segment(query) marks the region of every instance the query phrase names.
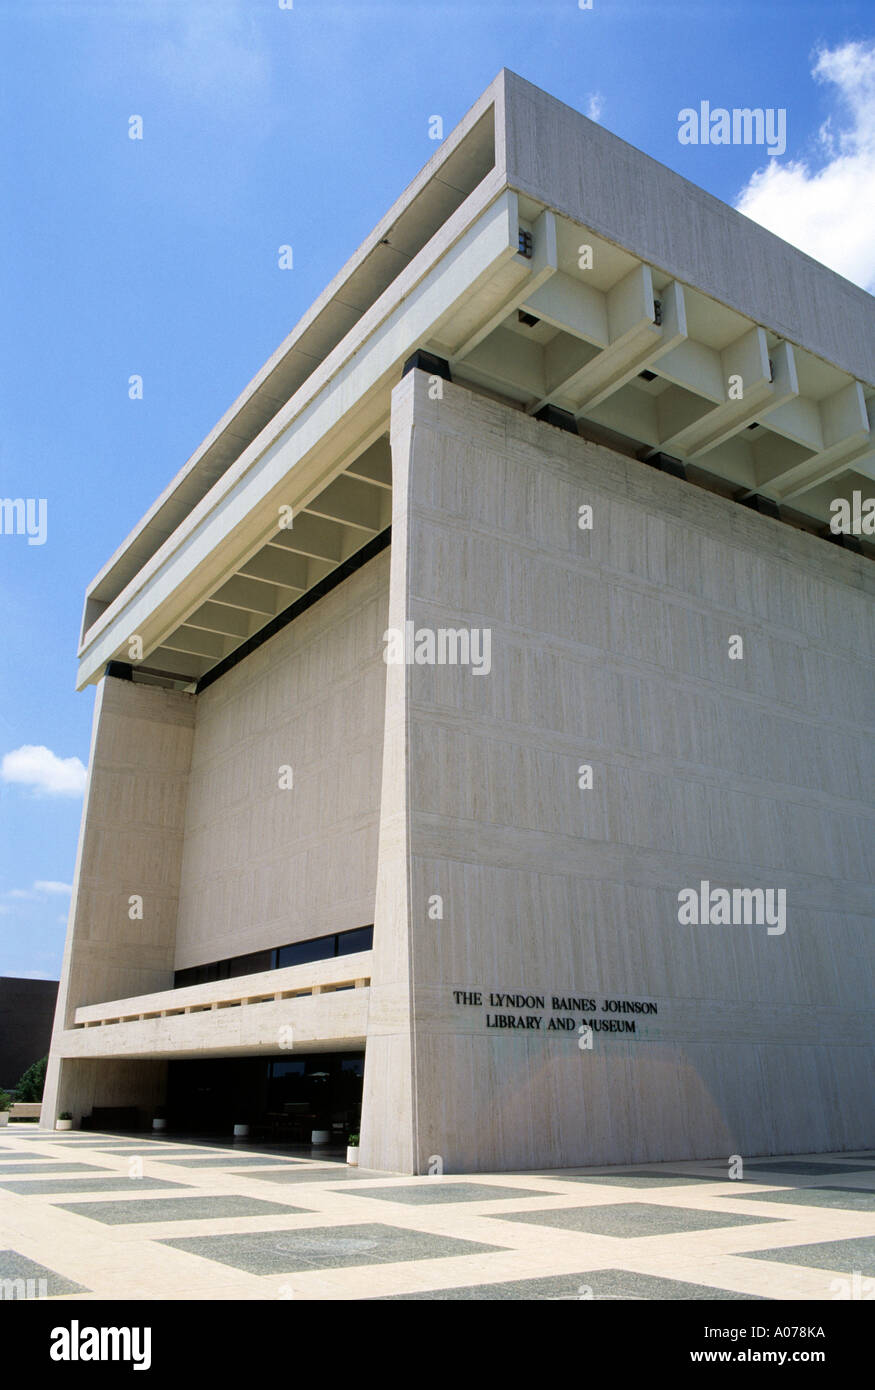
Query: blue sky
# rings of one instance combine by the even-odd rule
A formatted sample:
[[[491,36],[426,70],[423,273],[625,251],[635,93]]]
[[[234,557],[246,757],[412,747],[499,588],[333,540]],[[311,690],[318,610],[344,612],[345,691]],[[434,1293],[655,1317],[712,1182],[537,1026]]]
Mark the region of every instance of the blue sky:
[[[875,289],[875,21],[870,3],[663,3],[596,0],[584,11],[574,1],[352,4],[264,0],[0,0],[0,179],[0,282],[5,328],[0,343],[0,495],[47,499],[46,543],[30,546],[23,535],[0,534],[0,582],[5,615],[0,685],[0,974],[58,976],[82,804],[80,764],[87,764],[93,692],[74,693],[76,645],[85,586],[279,342],[431,154],[429,117],[440,114],[447,133],[502,67],[509,67],[862,284]],[[704,100],[714,106],[787,109],[787,153],[771,160],[759,147],[682,146],[677,113]],[[294,247],[294,270],[278,269],[278,247]],[[143,140],[128,139],[130,116],[143,117]],[[143,400],[129,400],[128,379],[143,377]]]

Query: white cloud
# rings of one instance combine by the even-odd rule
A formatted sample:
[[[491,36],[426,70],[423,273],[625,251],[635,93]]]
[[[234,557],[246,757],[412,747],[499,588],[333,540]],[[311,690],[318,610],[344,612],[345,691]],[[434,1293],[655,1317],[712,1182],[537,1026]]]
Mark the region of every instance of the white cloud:
[[[36,795],[59,796],[81,796],[84,792],[86,777],[86,768],[77,756],[63,759],[44,746],[25,745],[4,755],[0,767],[0,775],[6,783],[16,783],[31,787]]]
[[[592,93],[589,97],[587,111],[587,115],[589,119],[595,122],[599,122],[603,109],[604,99],[600,93]]]
[[[72,894],[72,885],[67,884],[60,881],[37,880],[30,889],[16,889],[7,890],[4,896],[14,900],[24,900],[31,901],[49,896],[68,895]],[[0,906],[0,911],[8,911],[8,907]]]
[[[753,175],[736,202],[738,210],[867,290],[875,290],[875,40],[851,42],[819,51],[811,74],[818,82],[834,84],[836,108],[819,131],[819,166],[815,157],[780,164],[774,161]]]
[[[17,978],[40,980],[53,980],[57,977],[42,971],[26,971]]]

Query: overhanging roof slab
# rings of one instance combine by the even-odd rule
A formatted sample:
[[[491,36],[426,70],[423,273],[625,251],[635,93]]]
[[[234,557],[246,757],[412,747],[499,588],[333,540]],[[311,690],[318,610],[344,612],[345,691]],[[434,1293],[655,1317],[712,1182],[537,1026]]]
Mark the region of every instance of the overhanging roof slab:
[[[295,549],[294,537],[276,533],[278,509],[289,505],[313,530],[320,521],[331,531],[309,553],[325,563],[350,554],[383,509],[364,491],[360,516],[326,506],[325,516],[300,516],[387,428],[390,391],[409,352],[424,346],[451,358],[455,369],[534,412],[540,403],[560,404],[631,439],[660,445],[673,440],[679,453],[734,476],[756,472],[775,497],[821,497],[821,483],[853,465],[863,477],[871,472],[875,339],[872,297],[597,125],[510,72],[503,70],[261,371],[89,588],[80,656],[79,686],[97,679],[135,633],[154,654],[190,618],[212,632],[217,593],[266,546]],[[745,407],[733,406],[720,383],[730,366],[752,352]],[[686,391],[699,399],[669,437],[659,420]],[[576,253],[581,241],[590,242],[599,261],[588,280],[578,273]],[[277,570],[270,551],[251,570],[256,584]],[[528,341],[517,315],[522,308],[542,321]],[[371,477],[363,463],[359,487],[389,488],[389,477]],[[357,480],[347,473],[340,490],[352,504]],[[531,233],[531,253],[520,254],[520,231]],[[662,358],[668,383],[657,379]]]

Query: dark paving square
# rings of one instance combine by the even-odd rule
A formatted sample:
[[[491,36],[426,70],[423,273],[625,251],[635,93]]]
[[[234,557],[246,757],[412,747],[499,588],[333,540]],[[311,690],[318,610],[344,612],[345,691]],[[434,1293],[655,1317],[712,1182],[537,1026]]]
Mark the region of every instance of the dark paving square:
[[[159,1147],[144,1140],[137,1142],[133,1141],[122,1144],[93,1143],[89,1145],[95,1152],[113,1154],[124,1154],[132,1152],[136,1153],[150,1151]]]
[[[31,1141],[31,1144],[65,1144],[64,1136],[57,1134],[52,1130],[39,1130],[34,1134],[17,1134],[11,1125],[6,1131],[6,1138],[21,1138]],[[71,1138],[67,1137],[67,1144]]]
[[[98,1150],[101,1146],[87,1140],[79,1140],[59,1139],[51,1136],[47,1136],[38,1141],[40,1145],[46,1145],[56,1152],[70,1151],[81,1148]]]
[[[523,1222],[619,1238],[635,1238],[728,1227],[745,1224],[770,1223],[781,1218],[760,1218],[703,1211],[640,1202],[496,1214],[489,1219],[517,1222]]]
[[[153,1146],[132,1146],[120,1148],[95,1147],[94,1152],[101,1154],[109,1158],[124,1158],[142,1156],[156,1159],[181,1161],[183,1157],[189,1157],[190,1150],[174,1151],[155,1145]]]
[[[369,1177],[373,1179],[380,1175],[367,1172],[358,1172],[354,1169],[344,1172],[331,1169],[304,1169],[288,1167],[290,1168],[266,1168],[255,1171],[247,1170],[239,1175],[257,1181],[266,1181],[278,1183],[328,1183],[332,1184]]]
[[[90,1149],[96,1147],[88,1143],[72,1143],[69,1141],[58,1141],[49,1137],[40,1140],[40,1141],[29,1146],[29,1151],[36,1151],[36,1149],[45,1146],[53,1152],[57,1153],[70,1152],[80,1148]]]
[[[592,1298],[598,1300],[705,1300],[768,1301],[757,1295],[747,1294],[618,1269],[584,1271],[573,1275],[552,1276],[493,1284],[466,1286],[440,1290],[383,1296],[369,1301],[390,1301],[477,1300],[500,1301],[524,1300],[575,1301]]]
[[[56,1135],[61,1139],[79,1139],[87,1141],[96,1146],[122,1145],[130,1143],[140,1143],[157,1141],[159,1136],[155,1135],[149,1130],[141,1130],[115,1134],[98,1131],[82,1130],[71,1133]]]
[[[61,1152],[79,1148],[96,1148],[97,1146],[86,1140],[73,1140],[55,1137],[50,1133],[46,1133],[29,1142],[27,1146],[28,1150],[32,1150],[45,1146],[56,1152]]]
[[[15,1251],[0,1249],[0,1280],[24,1281],[24,1286],[16,1285],[10,1294],[4,1290],[3,1299],[20,1299],[32,1297],[50,1297],[89,1292],[85,1287],[69,1279]],[[40,1283],[43,1279],[45,1284],[44,1290]]]
[[[160,1243],[257,1275],[297,1272],[317,1268],[342,1268],[354,1266],[384,1264],[496,1252],[503,1248],[469,1240],[406,1230],[382,1224],[359,1224],[298,1230],[169,1239]]]
[[[116,1145],[97,1145],[93,1146],[95,1152],[122,1157],[130,1155],[141,1155],[164,1159],[173,1157],[221,1160],[221,1153],[208,1150],[204,1151],[193,1146],[165,1144],[142,1141],[138,1144]]]
[[[10,1175],[19,1176],[32,1173],[35,1177],[57,1173],[71,1173],[88,1171],[106,1173],[106,1169],[92,1163],[72,1162],[57,1162],[52,1160],[42,1161],[38,1158],[25,1156],[25,1168],[20,1164],[8,1164],[4,1157],[0,1163],[0,1175]]]
[[[197,1168],[226,1167],[239,1168],[245,1166],[260,1167],[275,1166],[283,1161],[274,1157],[240,1156],[230,1154],[226,1157],[205,1157],[182,1156],[171,1159],[169,1155],[163,1155],[165,1161],[171,1161],[183,1166]]]
[[[312,1214],[312,1209],[289,1206],[266,1200],[241,1196],[205,1196],[150,1198],[143,1202],[131,1201],[118,1202],[70,1203],[59,1204],[63,1209],[109,1225],[186,1220],[214,1220],[239,1217]]]
[[[496,1187],[483,1184],[461,1183],[447,1183],[433,1179],[430,1183],[414,1186],[402,1186],[362,1189],[357,1192],[358,1196],[413,1205],[421,1205],[523,1198],[538,1198],[543,1200],[545,1194],[527,1189]]]
[[[16,1140],[22,1139],[34,1143],[66,1144],[87,1141],[87,1135],[65,1133],[59,1134],[49,1130],[41,1130],[31,1134],[14,1134]]]
[[[866,1171],[870,1170],[874,1165],[855,1163],[851,1164],[841,1163],[836,1164],[802,1161],[769,1161],[744,1163],[745,1172],[770,1172],[817,1176],[825,1176]]]
[[[321,1151],[303,1155],[290,1154],[280,1149],[275,1150],[268,1147],[262,1149],[252,1150],[235,1150],[235,1152],[241,1152],[246,1156],[255,1156],[269,1158],[277,1162],[284,1162],[294,1165],[323,1166],[343,1167],[347,1166],[345,1152],[343,1157],[327,1154]]]
[[[136,1191],[185,1187],[190,1185],[168,1180],[144,1177],[136,1179],[119,1176],[104,1178],[80,1178],[34,1179],[18,1181],[0,1180],[0,1188],[22,1195],[42,1195],[58,1193],[71,1193],[88,1195],[93,1192]]]
[[[855,1271],[866,1277],[875,1275],[875,1237],[862,1237],[843,1240],[823,1242],[774,1249],[743,1252],[737,1252],[736,1258],[752,1258],[811,1268],[818,1268],[840,1272],[849,1277]]]
[[[54,1161],[59,1158],[59,1154],[45,1154],[34,1151],[28,1152],[11,1151],[0,1153],[0,1163],[14,1162],[28,1164]]]
[[[117,1140],[98,1140],[93,1143],[94,1148],[102,1151],[121,1150],[132,1146],[143,1147],[149,1147],[158,1150],[168,1150],[210,1154],[218,1151],[210,1148],[206,1148],[182,1141],[176,1141],[151,1137],[144,1134],[138,1138],[121,1141]]]
[[[626,1186],[634,1188],[667,1187],[686,1185],[693,1185],[700,1182],[715,1182],[726,1176],[722,1173],[713,1177],[703,1175],[675,1174],[668,1175],[663,1173],[643,1171],[639,1173],[626,1173],[591,1175],[570,1175],[561,1179],[562,1181],[581,1182],[614,1186]]]
[[[747,1193],[741,1192],[726,1194],[735,1197],[742,1197],[746,1200],[795,1205],[812,1206],[867,1212],[875,1212],[875,1190],[860,1188],[829,1186],[821,1187],[800,1187],[765,1193]]]
[[[346,1167],[345,1160],[341,1163],[328,1159],[307,1159],[290,1156],[281,1152],[263,1151],[226,1151],[222,1150],[201,1152],[201,1155],[212,1157],[223,1157],[230,1167],[242,1161],[246,1163],[253,1159],[275,1166],[299,1167],[303,1166],[334,1167]]]

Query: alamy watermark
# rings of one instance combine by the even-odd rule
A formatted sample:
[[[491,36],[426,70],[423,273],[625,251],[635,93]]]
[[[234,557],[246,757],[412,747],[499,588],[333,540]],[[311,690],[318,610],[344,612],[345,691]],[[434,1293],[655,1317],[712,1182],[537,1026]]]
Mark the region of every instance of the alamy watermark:
[[[48,1283],[45,1277],[39,1278],[8,1278],[0,1279],[0,1300],[28,1300],[39,1299],[48,1297]]]
[[[766,925],[768,935],[783,935],[786,929],[786,889],[738,888],[712,888],[706,879],[696,888],[683,888],[678,893],[678,923],[682,925]]]
[[[849,1278],[838,1278],[830,1281],[830,1289],[833,1300],[875,1300],[875,1279],[863,1277],[861,1270],[854,1270]]]
[[[830,528],[831,534],[875,535],[875,497],[864,499],[860,490],[854,490],[850,499],[842,498],[834,498],[829,505],[831,515]]]
[[[56,1326],[51,1332],[50,1358],[54,1361],[117,1361],[131,1362],[134,1371],[147,1370],[151,1368],[151,1327],[112,1327],[82,1326],[75,1318],[68,1326]]]
[[[687,145],[764,145],[769,156],[779,156],[785,153],[787,144],[786,135],[787,113],[785,108],[711,108],[709,101],[703,99],[697,108],[685,108],[678,112],[678,142]]]
[[[0,535],[27,535],[27,545],[43,545],[47,537],[47,499],[0,498]]]
[[[403,629],[389,628],[383,634],[384,649],[383,658],[387,665],[451,665],[470,666],[473,674],[488,675],[491,670],[491,629],[485,628],[417,628],[412,620],[407,620]]]

